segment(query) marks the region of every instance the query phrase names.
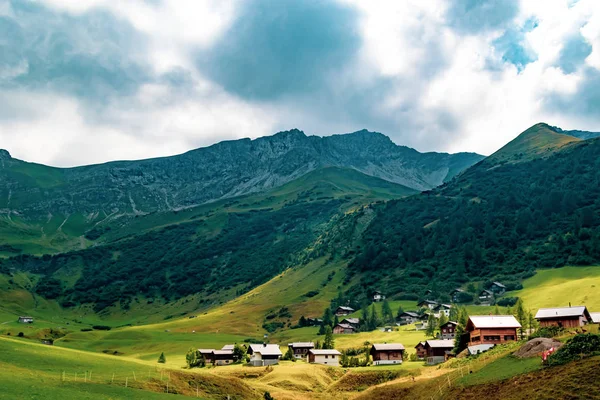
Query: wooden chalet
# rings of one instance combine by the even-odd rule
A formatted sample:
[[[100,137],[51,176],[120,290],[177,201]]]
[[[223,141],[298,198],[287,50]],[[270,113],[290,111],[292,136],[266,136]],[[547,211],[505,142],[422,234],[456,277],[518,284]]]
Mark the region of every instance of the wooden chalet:
[[[278,363],[282,355],[279,345],[275,344],[268,344],[265,343],[261,344],[251,344],[247,350],[247,354],[250,355],[250,363],[254,366],[264,366],[276,364]]]
[[[338,323],[333,329],[333,333],[336,334],[351,334],[356,332],[357,330],[353,325]]]
[[[484,344],[498,344],[517,340],[517,329],[522,327],[513,315],[497,315],[493,316],[470,316],[466,326],[466,331],[469,335],[469,346]]]
[[[455,338],[455,334],[458,323],[453,321],[449,321],[440,327],[441,335],[442,339],[453,339]]]
[[[572,307],[546,308],[539,309],[534,318],[539,321],[540,327],[546,327],[555,326],[563,328],[575,328],[580,327],[592,322],[592,318],[589,312],[585,306],[576,306]]]
[[[341,354],[338,350],[330,349],[310,349],[308,355],[308,362],[332,366],[339,366],[339,362]]]
[[[311,317],[307,318],[306,319],[307,326],[320,326],[323,322],[324,321],[320,318],[309,318]]]
[[[485,289],[481,291],[478,296],[480,301],[484,303],[488,303],[492,302],[495,296],[494,294],[495,293],[490,290]]]
[[[414,323],[418,321],[420,321],[420,315],[416,312],[411,311],[407,311],[402,313],[398,316],[397,320],[400,325],[406,325]]]
[[[489,289],[492,292],[496,295],[500,295],[505,293],[506,291],[506,286],[501,283],[496,281],[497,282],[493,282]]]
[[[314,349],[314,346],[315,347],[313,342],[296,342],[288,344],[288,346],[292,351],[295,358],[299,359],[303,359],[307,357],[309,350]]]
[[[212,361],[215,366],[224,365],[229,365],[234,363],[233,351],[231,350],[213,350],[212,355]]]
[[[460,303],[461,299],[461,294],[466,292],[462,289],[458,288],[449,293],[453,303]]]
[[[346,316],[356,311],[352,308],[347,306],[339,306],[336,310],[335,315],[340,316]]]
[[[438,305],[439,304],[435,301],[428,300],[424,300],[419,303],[416,305],[420,308],[428,308],[431,310],[435,309]]]
[[[370,351],[370,355],[372,356],[374,365],[379,365],[400,364],[402,363],[405,350],[404,346],[399,343],[393,343],[389,344],[386,343],[382,344],[373,344]]]
[[[425,343],[427,342],[419,342],[415,347],[417,359],[421,360],[425,360],[427,356],[427,350],[425,347]]]
[[[214,362],[213,351],[214,353],[215,349],[198,349],[199,353],[204,357],[206,363],[209,364],[213,364]]]
[[[424,347],[427,353],[427,364],[433,365],[444,362],[449,358],[454,347],[454,340],[448,339],[443,340],[430,340],[426,341]]]
[[[353,326],[357,330],[360,324],[360,319],[358,318],[345,318],[339,323]]]
[[[439,317],[442,313],[446,315],[446,317],[449,317],[452,306],[448,304],[438,304],[433,310],[435,314],[436,318],[440,318]]]

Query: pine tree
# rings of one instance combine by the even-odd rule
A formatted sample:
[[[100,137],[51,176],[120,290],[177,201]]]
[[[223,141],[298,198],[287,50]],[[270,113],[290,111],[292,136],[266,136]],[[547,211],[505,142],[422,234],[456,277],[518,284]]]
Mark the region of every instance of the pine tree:
[[[299,320],[298,324],[300,327],[304,327],[308,325],[306,318],[303,316],[301,316]]]
[[[401,306],[399,306],[396,317],[397,320],[399,320],[401,315],[404,313],[403,307]]]
[[[432,312],[431,314],[430,312],[427,323],[426,334],[431,337],[435,337],[436,325],[436,320]]]
[[[325,333],[325,337],[322,348],[325,349],[334,349],[335,342],[333,336],[332,330],[329,326],[324,329],[326,329]]]
[[[160,355],[157,362],[162,364],[166,363],[166,358],[163,351]]]
[[[448,319],[445,314],[446,313],[440,312],[440,317],[438,321],[438,326],[440,330],[440,334],[441,332],[442,326],[448,322]]]
[[[520,297],[515,305],[515,307],[514,312],[515,316],[520,324],[521,324],[520,332],[522,337],[524,336],[524,332],[526,328],[528,322],[527,319],[527,315],[524,308],[523,302],[521,298]]]
[[[331,327],[333,325],[334,317],[332,312],[330,308],[328,308],[330,307],[326,308],[323,317],[323,323],[325,326],[329,326]]]
[[[452,321],[457,322],[459,319],[459,313],[460,311],[458,306],[454,304],[451,307],[449,314],[449,320]]]
[[[368,325],[369,331],[372,331],[376,329],[379,324],[379,320],[376,309],[374,303],[371,308],[371,313],[370,313]]]
[[[455,331],[454,348],[453,350],[454,354],[458,355],[462,350],[464,350],[461,345],[461,342],[462,336],[465,332],[465,329],[463,325],[459,323],[456,328]]]
[[[336,316],[335,314],[334,319],[333,325],[334,327],[340,323],[339,319],[337,315]]]
[[[394,317],[393,318],[393,313],[388,301],[387,300],[387,299],[383,301],[382,306],[382,316],[385,323],[393,323]]]
[[[362,331],[368,331],[369,329],[369,317],[368,304],[364,303],[361,310],[361,317],[359,325],[359,329]]]
[[[318,339],[315,343],[315,347],[313,348],[317,349],[321,349],[321,343]]]

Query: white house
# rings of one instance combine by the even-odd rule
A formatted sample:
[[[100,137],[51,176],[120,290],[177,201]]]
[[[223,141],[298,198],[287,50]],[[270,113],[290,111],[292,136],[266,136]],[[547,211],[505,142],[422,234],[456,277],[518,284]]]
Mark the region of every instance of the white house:
[[[277,344],[253,344],[249,346],[247,353],[250,357],[250,363],[254,366],[263,366],[277,364],[282,356],[282,352]]]
[[[373,299],[376,303],[377,302],[385,300],[386,297],[385,296],[382,292],[378,291],[377,290],[374,294]]]
[[[33,323],[34,319],[33,317],[27,316],[20,316],[18,320],[19,323]]]
[[[331,366],[339,366],[339,361],[341,354],[339,351],[332,349],[310,349],[308,355],[309,363],[314,363],[326,365]]]

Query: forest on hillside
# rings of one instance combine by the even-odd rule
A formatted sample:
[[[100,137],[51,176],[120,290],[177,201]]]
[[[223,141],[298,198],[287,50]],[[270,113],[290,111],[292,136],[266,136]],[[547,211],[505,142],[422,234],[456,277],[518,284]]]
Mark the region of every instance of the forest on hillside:
[[[536,159],[529,162],[494,164],[486,160],[469,169],[453,181],[433,190],[408,198],[390,202],[378,208],[377,215],[364,234],[363,243],[350,266],[350,276],[361,275],[361,282],[350,291],[358,294],[380,289],[399,298],[418,299],[428,288],[441,295],[468,281],[498,279],[513,287],[522,279],[532,275],[535,268],[549,268],[567,265],[590,265],[600,263],[600,141],[595,140],[582,143],[544,159]]]

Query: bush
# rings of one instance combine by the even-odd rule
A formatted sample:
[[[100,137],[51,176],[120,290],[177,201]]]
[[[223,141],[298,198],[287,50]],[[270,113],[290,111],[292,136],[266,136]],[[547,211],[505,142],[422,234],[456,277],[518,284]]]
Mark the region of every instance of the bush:
[[[517,303],[518,299],[518,297],[508,297],[498,300],[496,304],[499,306],[507,307],[511,307],[515,305]]]
[[[110,326],[100,325],[94,325],[92,328],[96,330],[107,330],[105,331],[111,330],[111,328]]]
[[[459,292],[461,293],[458,293],[456,301],[458,303],[469,303],[473,301],[474,297],[472,294],[464,292]]]
[[[272,333],[276,331],[276,330],[284,327],[285,325],[284,323],[280,322],[270,322],[268,323],[264,323],[262,326],[267,332]]]
[[[578,334],[571,339],[548,359],[548,365],[559,365],[582,358],[584,356],[590,356],[600,354],[600,335],[594,334]]]
[[[89,332],[94,330],[91,328],[83,328],[79,331],[84,332]]]
[[[536,330],[530,337],[530,339],[537,338],[553,338],[559,336],[565,330],[561,327],[555,326],[550,326],[548,327],[543,327]]]

